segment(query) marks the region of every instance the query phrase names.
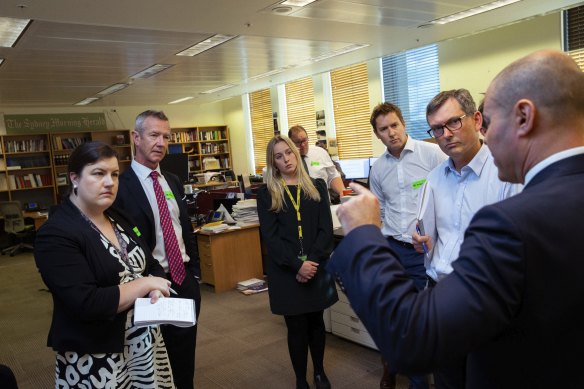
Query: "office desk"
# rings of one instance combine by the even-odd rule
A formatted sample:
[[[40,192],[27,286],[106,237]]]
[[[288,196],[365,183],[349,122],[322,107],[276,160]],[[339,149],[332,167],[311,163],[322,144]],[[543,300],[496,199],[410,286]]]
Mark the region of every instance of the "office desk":
[[[34,219],[35,230],[38,230],[43,223],[47,220],[48,220],[48,213],[40,213],[36,211],[23,211],[23,216],[26,218],[30,218]]]
[[[259,225],[253,225],[234,230],[230,230],[219,233],[209,233],[201,231],[197,232],[197,241],[201,267],[202,279],[204,283],[214,285],[216,294],[236,288],[237,282],[253,278],[262,279],[263,275],[262,259],[259,232]]]

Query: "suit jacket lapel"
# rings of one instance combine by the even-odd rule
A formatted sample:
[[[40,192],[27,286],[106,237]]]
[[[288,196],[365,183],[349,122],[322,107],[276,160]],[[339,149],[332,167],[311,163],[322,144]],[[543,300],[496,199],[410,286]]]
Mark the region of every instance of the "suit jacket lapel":
[[[150,224],[154,227],[154,216],[147,197],[141,184],[137,176],[131,167],[126,170],[127,183],[126,183],[130,194],[137,204],[143,204],[139,207],[146,216]]]

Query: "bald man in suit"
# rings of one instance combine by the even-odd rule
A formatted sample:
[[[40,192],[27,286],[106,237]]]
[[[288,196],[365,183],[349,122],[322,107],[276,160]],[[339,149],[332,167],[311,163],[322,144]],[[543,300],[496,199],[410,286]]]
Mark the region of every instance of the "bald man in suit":
[[[484,114],[490,123],[486,136],[502,181],[525,184],[522,194],[480,209],[469,225],[453,271],[433,288],[418,292],[379,231],[379,206],[376,197],[363,188],[353,185],[358,195],[339,207],[338,216],[347,234],[333,255],[328,267],[335,275],[384,356],[400,372],[426,372],[468,354],[466,388],[560,388],[584,387],[580,353],[584,346],[584,284],[581,279],[584,272],[584,262],[580,253],[582,218],[584,207],[584,75],[573,60],[559,51],[543,50],[522,58],[508,66],[493,81],[486,92]]]

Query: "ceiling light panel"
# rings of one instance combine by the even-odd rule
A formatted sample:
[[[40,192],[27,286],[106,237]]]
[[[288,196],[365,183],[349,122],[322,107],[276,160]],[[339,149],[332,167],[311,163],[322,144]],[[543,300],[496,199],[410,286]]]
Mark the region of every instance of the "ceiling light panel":
[[[302,7],[306,6],[316,1],[317,0],[287,0],[279,4],[286,6],[301,7]]]
[[[194,56],[199,54],[221,44],[233,39],[237,37],[237,35],[229,35],[217,34],[184,50],[176,54],[178,56]]]
[[[13,46],[29,23],[31,19],[20,19],[4,17],[0,17],[0,47],[13,47]]]
[[[79,102],[74,104],[74,105],[79,106],[84,106],[89,104],[100,99],[97,97],[89,97]]]
[[[132,79],[146,79],[155,75],[175,65],[171,64],[156,64],[131,76]]]
[[[119,84],[114,84],[107,88],[97,93],[97,96],[102,97],[115,93],[129,86],[129,84],[123,83],[117,83]]]
[[[186,97],[169,102],[168,104],[175,104],[183,102],[194,98],[191,96],[187,96],[189,97]]]
[[[429,24],[445,24],[466,18],[489,11],[522,1],[523,0],[499,0],[473,8],[431,21]]]
[[[236,85],[231,84],[227,84],[213,89],[202,92],[199,93],[203,94],[209,94],[217,92],[231,88],[235,86]]]

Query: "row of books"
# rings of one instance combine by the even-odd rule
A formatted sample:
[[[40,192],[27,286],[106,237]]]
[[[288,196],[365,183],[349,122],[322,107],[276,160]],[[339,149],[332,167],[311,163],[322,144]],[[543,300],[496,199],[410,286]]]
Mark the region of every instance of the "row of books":
[[[12,158],[10,157],[7,158],[5,163],[6,167],[10,168],[14,168],[18,169],[23,168],[46,167],[50,167],[50,164],[48,155],[43,155],[41,156],[35,156],[29,157],[21,156]]]
[[[41,138],[33,138],[35,139],[10,140],[5,142],[4,148],[7,153],[22,152],[34,152],[47,151],[47,146],[45,143],[45,139]]]
[[[55,136],[53,139],[53,146],[55,150],[71,150],[84,143],[90,141],[90,137],[74,137],[62,138],[59,136]]]
[[[181,143],[197,141],[197,136],[195,131],[186,131],[182,132],[175,132],[171,133],[171,137],[170,141],[174,143]]]
[[[215,130],[213,131],[202,131],[200,134],[201,140],[225,140],[226,136],[225,131]]]
[[[208,143],[206,144],[201,144],[201,154],[226,153],[226,143]]]
[[[32,188],[43,187],[52,185],[52,181],[50,175],[42,174],[36,174],[30,173],[26,175],[8,175],[8,179],[4,174],[0,174],[0,190],[8,190],[9,187],[12,190],[17,189]]]
[[[266,281],[255,278],[253,278],[243,281],[237,283],[236,287],[242,294],[249,295],[263,292],[268,290],[268,286]]]

